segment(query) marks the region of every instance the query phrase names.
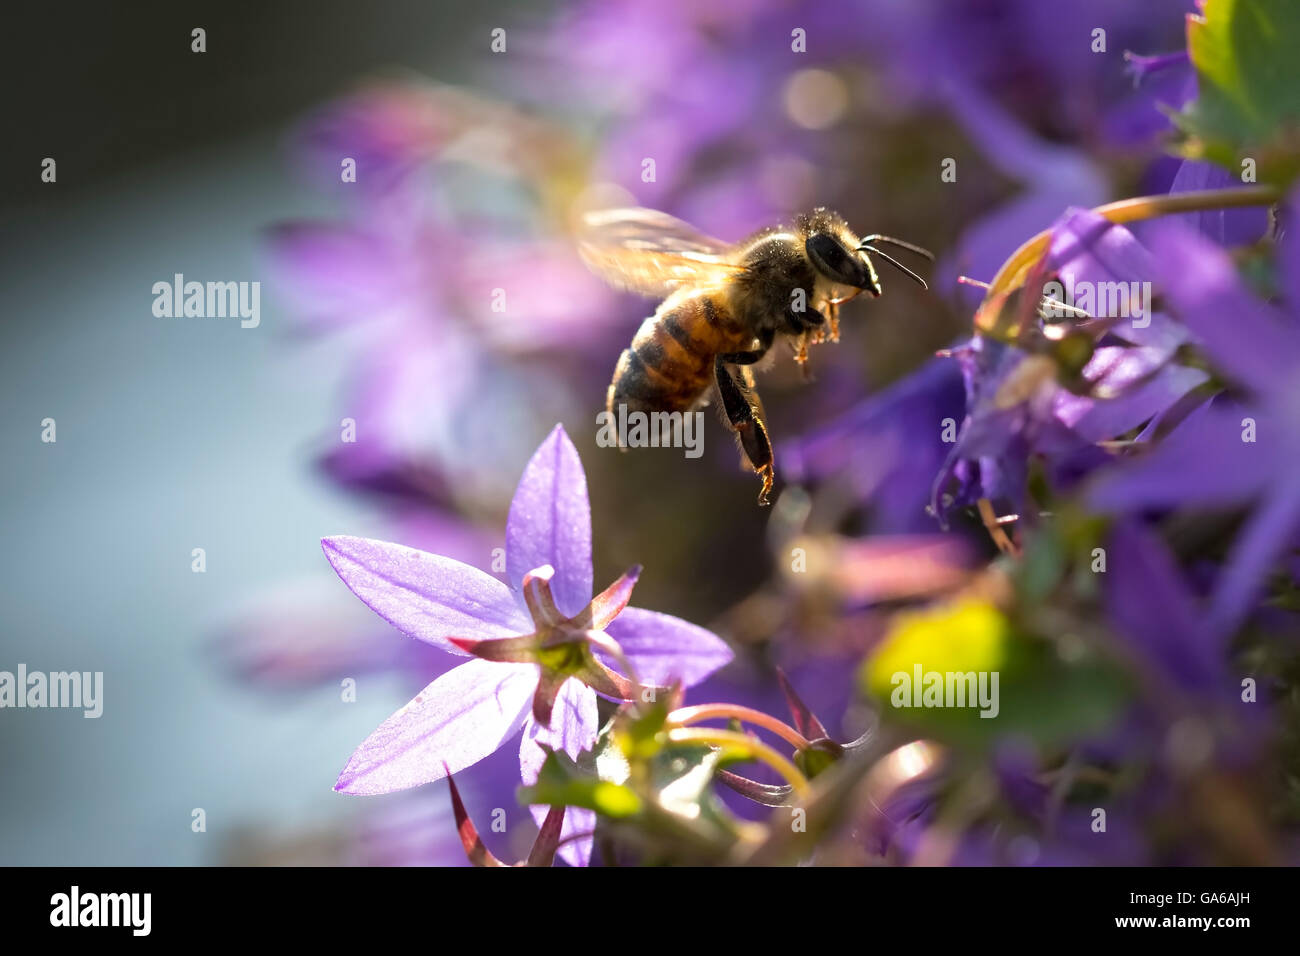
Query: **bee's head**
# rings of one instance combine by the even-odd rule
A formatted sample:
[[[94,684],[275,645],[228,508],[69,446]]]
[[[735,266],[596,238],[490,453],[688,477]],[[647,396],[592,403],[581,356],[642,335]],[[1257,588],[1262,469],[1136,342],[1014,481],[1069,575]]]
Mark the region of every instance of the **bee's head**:
[[[863,290],[874,296],[882,294],[879,279],[871,262],[863,252],[856,248],[858,240],[840,216],[824,208],[817,208],[809,215],[800,218],[799,225],[804,238],[804,248],[809,260],[818,273],[837,285]]]
[[[848,244],[836,233],[825,231],[812,231],[805,240],[805,250],[810,261],[818,272],[836,284],[864,290],[878,297],[881,293],[879,279],[871,263],[864,254]]]

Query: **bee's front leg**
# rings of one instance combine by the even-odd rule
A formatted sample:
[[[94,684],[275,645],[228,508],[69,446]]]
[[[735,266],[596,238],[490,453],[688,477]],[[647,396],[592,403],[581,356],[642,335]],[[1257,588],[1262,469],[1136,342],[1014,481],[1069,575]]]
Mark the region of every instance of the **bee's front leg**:
[[[787,307],[784,317],[786,331],[797,337],[796,362],[802,366],[807,361],[809,345],[822,341],[826,326],[826,318],[816,307],[797,311],[792,307]]]
[[[805,381],[808,376],[805,364],[808,358],[809,335],[805,332],[799,336],[796,341],[795,354],[795,360],[801,368]]]
[[[839,300],[831,299],[826,302],[826,307],[827,324],[829,332],[829,338],[831,342],[836,343],[839,341],[839,324],[838,320]]]
[[[773,455],[770,441],[761,413],[761,408],[756,395],[743,375],[734,374],[721,355],[715,362],[715,383],[727,421],[738,437],[743,453],[762,481],[758,505],[770,505],[769,495],[774,481]]]

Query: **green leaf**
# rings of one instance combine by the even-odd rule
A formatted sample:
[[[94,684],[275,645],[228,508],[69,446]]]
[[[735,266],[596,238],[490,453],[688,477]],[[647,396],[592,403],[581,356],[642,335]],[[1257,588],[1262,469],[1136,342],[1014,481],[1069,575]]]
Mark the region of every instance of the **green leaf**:
[[[1296,145],[1300,140],[1300,73],[1295,69],[1300,48],[1300,4],[1292,0],[1206,0],[1203,17],[1188,17],[1188,50],[1198,78],[1199,98],[1174,119],[1188,136],[1183,148],[1186,155],[1211,159],[1240,174],[1244,158],[1256,159],[1258,179],[1285,184],[1300,171]]]
[[[581,768],[563,752],[551,751],[545,759],[537,781],[532,787],[520,788],[519,795],[521,803],[532,805],[569,806],[589,809],[608,817],[623,818],[638,815],[642,809],[642,802],[635,792],[623,785],[601,780]]]
[[[1034,603],[1046,600],[1057,587],[1067,567],[1067,556],[1059,527],[1054,524],[1048,524],[1028,535],[1028,543],[1023,558],[1014,565],[1014,576],[1018,592],[1023,600]]]
[[[882,723],[900,725],[912,732],[967,747],[991,746],[1007,736],[1022,736],[1050,745],[1071,743],[1112,726],[1131,695],[1121,676],[1111,665],[1091,654],[1069,663],[1062,661],[1049,644],[1012,632],[1007,638],[1004,654],[996,666],[986,668],[924,664],[922,691],[916,692],[914,678],[890,688],[869,685],[879,703]],[[988,706],[956,693],[961,674],[973,672],[977,689],[988,691]],[[924,687],[937,672],[943,680],[938,697],[932,702],[925,698]],[[952,696],[948,692],[949,671],[955,671]],[[911,679],[911,667],[900,669]]]
[[[706,745],[673,745],[665,749],[651,761],[651,784],[660,805],[668,812],[690,818],[698,816],[709,795],[711,783],[723,754]]]

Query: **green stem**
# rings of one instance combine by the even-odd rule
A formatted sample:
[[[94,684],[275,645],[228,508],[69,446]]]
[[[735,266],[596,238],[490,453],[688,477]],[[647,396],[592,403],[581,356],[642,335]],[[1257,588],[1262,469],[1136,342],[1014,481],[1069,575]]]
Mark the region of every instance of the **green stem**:
[[[1268,205],[1281,201],[1282,190],[1270,185],[1259,185],[1254,187],[1211,190],[1130,198],[1093,208],[1092,212],[1115,223],[1125,223],[1144,220],[1166,215],[1229,208]],[[1048,250],[1052,233],[1050,229],[1039,233],[1019,247],[999,270],[990,284],[987,298],[999,293],[1006,293],[1022,285],[1029,271]]]
[[[760,711],[745,706],[722,703],[689,706],[680,708],[668,715],[668,722],[680,726],[684,726],[704,720],[723,718],[732,718],[767,729],[801,750],[811,747],[811,742],[795,729],[776,718]]]
[[[766,744],[740,732],[711,728],[688,728],[681,727],[668,730],[668,739],[675,743],[702,743],[723,748],[741,750],[751,757],[770,766],[783,777],[800,796],[806,796],[809,790],[809,781],[795,766]]]

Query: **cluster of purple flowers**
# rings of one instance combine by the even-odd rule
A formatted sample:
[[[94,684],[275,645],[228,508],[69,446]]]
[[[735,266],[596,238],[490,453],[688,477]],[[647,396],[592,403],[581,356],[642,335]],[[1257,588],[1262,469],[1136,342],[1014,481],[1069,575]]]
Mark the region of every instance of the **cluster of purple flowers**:
[[[1163,150],[1206,89],[1193,55],[1123,55],[1178,49],[1186,4],[896,3],[862,11],[751,0],[720,16],[697,4],[579,2],[516,42],[496,81],[533,111],[445,87],[376,86],[310,118],[301,139],[307,168],[337,170],[339,155],[357,158],[358,178],[340,221],[283,225],[271,240],[287,296],[308,332],[354,335],[359,354],[347,414],[359,435],[320,456],[330,478],[387,504],[398,544],[347,535],[323,539],[330,565],[355,595],[422,650],[325,613],[318,629],[257,623],[234,646],[247,674],[310,680],[377,667],[434,680],[360,744],[335,784],[341,793],[386,794],[449,778],[453,825],[470,860],[591,861],[1026,864],[1273,862],[1290,858],[1300,804],[1287,782],[1300,715],[1291,700],[1300,646],[1300,238],[1291,229],[1300,199],[1283,178],[1260,185],[1187,145],[1176,158]],[[714,463],[681,475],[612,464],[613,452],[588,453],[593,499],[573,440],[590,442],[608,374],[640,314],[584,273],[570,242],[574,211],[611,198],[667,210],[722,236],[738,236],[815,204],[942,248],[934,297],[890,289],[865,331],[847,319],[844,344],[814,352],[820,381],[807,387],[778,362],[773,414],[783,488],[770,517],[743,509],[749,486]],[[930,703],[923,676],[994,673],[1000,698],[981,714]],[[531,849],[478,830],[472,820],[518,787],[539,829]],[[709,625],[628,605],[637,582],[652,603]],[[510,498],[508,479],[546,431]],[[918,686],[900,696],[891,679],[914,671]],[[1138,191],[1152,194],[1127,206],[1102,203]],[[792,807],[818,820],[791,831]]]

